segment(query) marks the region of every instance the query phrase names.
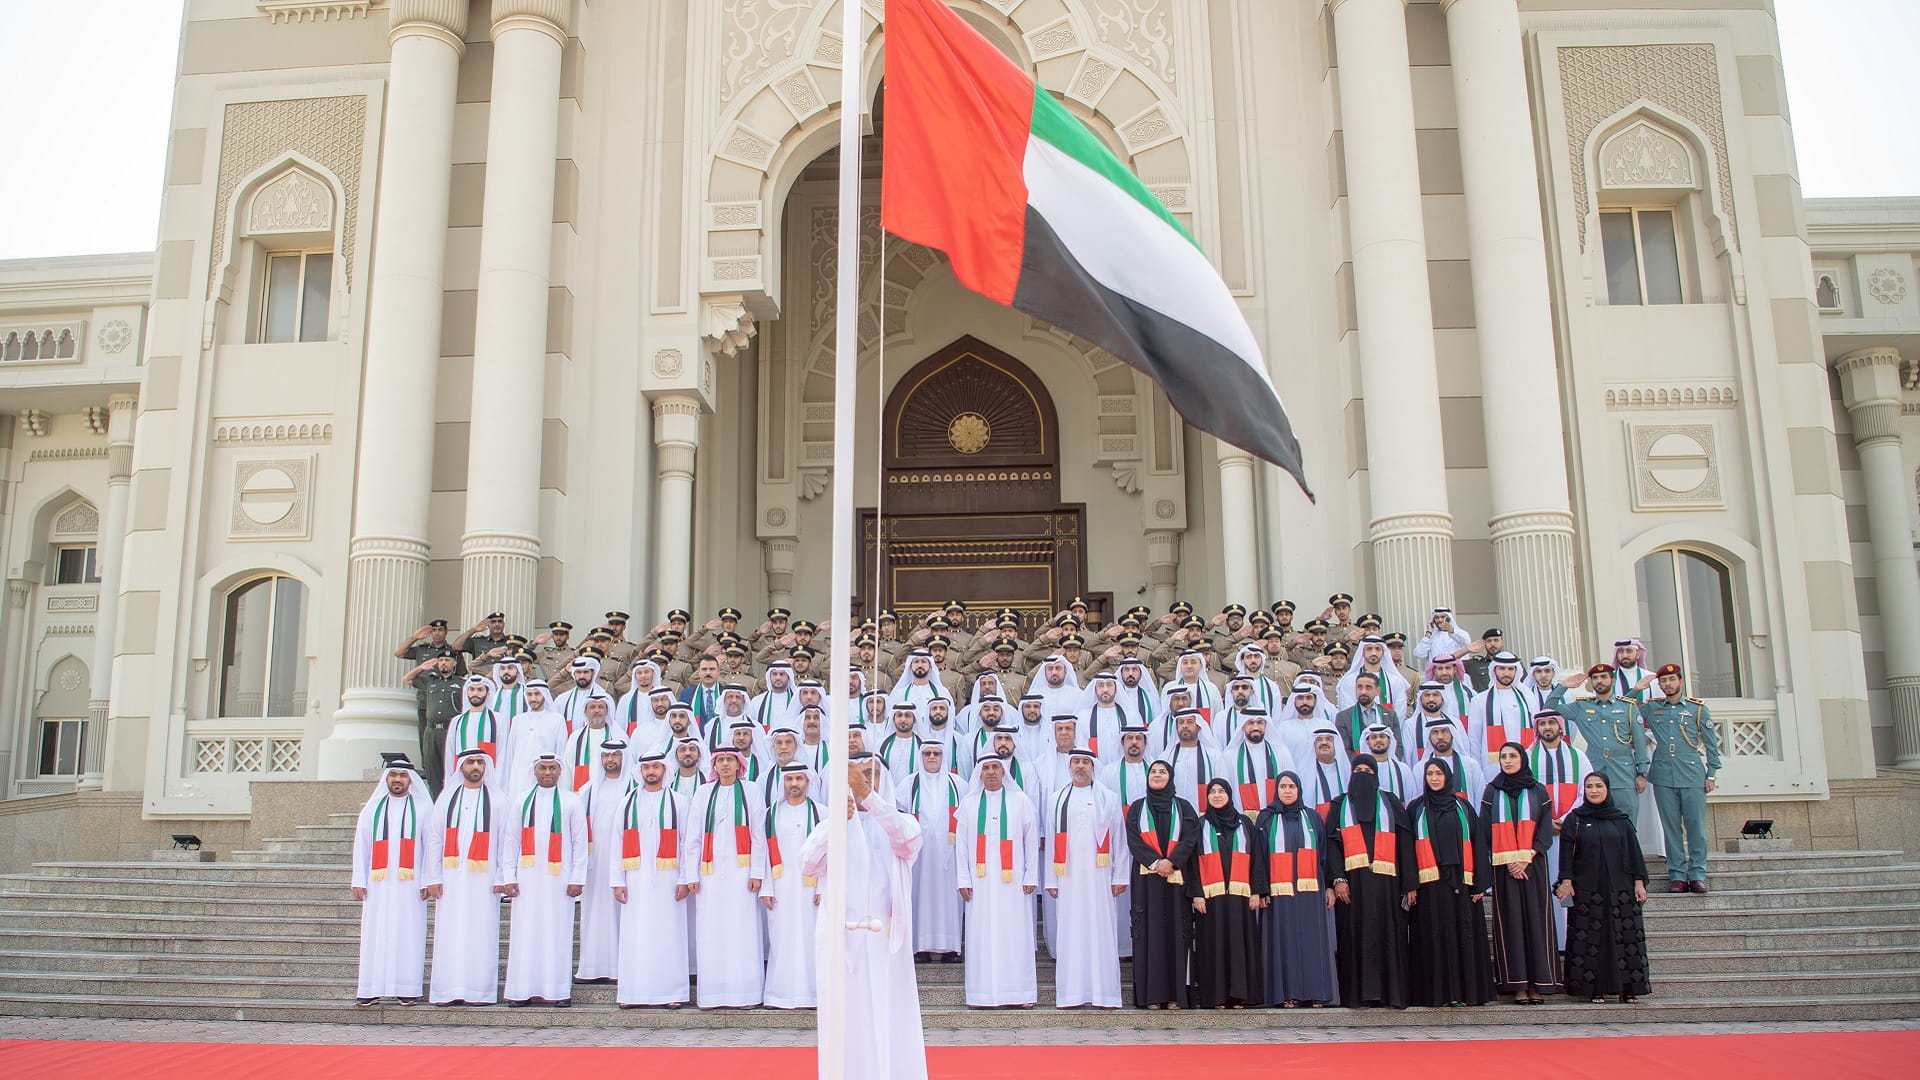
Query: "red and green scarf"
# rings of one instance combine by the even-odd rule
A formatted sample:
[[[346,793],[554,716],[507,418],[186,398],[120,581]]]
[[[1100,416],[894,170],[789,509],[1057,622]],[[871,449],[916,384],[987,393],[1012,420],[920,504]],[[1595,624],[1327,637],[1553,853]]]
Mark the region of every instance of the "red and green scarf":
[[[498,764],[499,721],[495,712],[490,709],[464,711],[456,722],[453,743],[455,755],[476,748],[485,752],[489,759]],[[470,734],[474,741],[469,741]]]
[[[1172,835],[1162,838],[1159,833],[1158,826],[1151,804],[1142,806],[1138,835],[1147,848],[1160,859],[1170,859],[1172,850],[1177,842],[1177,836]],[[1169,811],[1169,829],[1177,829],[1178,815],[1177,802]],[[1184,874],[1177,869],[1165,879],[1171,884],[1184,884]],[[1151,861],[1140,863],[1138,872],[1142,875],[1152,874]]]
[[[1269,895],[1286,896],[1319,891],[1319,855],[1320,823],[1315,813],[1305,812],[1299,814],[1302,834],[1301,844],[1289,850],[1284,817],[1275,814],[1269,829],[1268,846],[1269,870]]]
[[[391,797],[376,802],[370,833],[373,837],[369,876],[372,881],[385,881],[389,870],[392,821],[388,809]],[[399,842],[399,863],[397,876],[399,880],[413,880],[416,876],[415,861],[416,837],[418,823],[413,799],[408,796],[402,819]]]
[[[1424,806],[1415,814],[1416,856],[1419,883],[1424,884],[1439,880],[1440,870],[1431,834],[1430,813]],[[1451,799],[1449,811],[1457,817],[1461,839],[1460,861],[1463,884],[1470,887],[1474,884],[1474,855],[1471,837],[1472,832],[1465,808],[1458,799]]]
[[[1004,785],[1000,792],[999,837],[999,855],[1001,882],[1010,884],[1014,879],[1014,846],[1009,834],[1009,819],[1006,791]],[[987,805],[989,792],[982,791],[977,811],[975,857],[975,876],[984,878],[987,873]]]
[[[1242,823],[1223,834],[1208,820],[1203,826],[1202,845],[1199,862],[1203,897],[1212,898],[1225,894],[1251,897],[1250,874],[1251,859],[1247,844],[1243,843],[1245,827]]]
[[[443,851],[443,867],[447,869],[460,869],[463,865],[459,850],[460,819],[468,799],[478,799],[477,812],[473,832],[464,861],[465,870],[481,873],[488,868],[490,860],[490,833],[493,813],[491,789],[484,785],[479,788],[477,796],[469,796],[467,788],[463,785],[456,788],[448,805]]]
[[[745,784],[737,780],[729,786],[733,789],[733,814],[736,862],[741,868],[751,865],[751,831],[745,794]],[[716,807],[724,792],[716,791],[710,799],[706,813],[703,837],[701,875],[712,873],[714,857],[714,827],[716,819]]]
[[[768,808],[765,824],[765,833],[768,847],[769,877],[776,880],[783,876],[784,864],[777,831],[777,814],[786,803],[783,799]],[[809,834],[819,822],[818,806],[810,799],[804,800],[805,830]],[[809,888],[817,886],[817,878],[803,875],[802,884]]]
[[[556,787],[552,791],[552,812],[546,825],[545,872],[556,876],[562,873],[564,860],[563,849],[563,822],[560,792]],[[536,786],[527,795],[520,813],[521,841],[519,867],[528,868],[535,864],[538,847],[536,843],[536,804],[542,788]]]
[[[657,816],[658,838],[655,861],[655,870],[673,870],[678,868],[677,808],[672,791],[663,788]],[[639,819],[640,796],[646,789],[636,788],[627,797],[622,842],[622,868],[629,871],[640,868],[643,861],[641,853],[641,829]]]
[[[1068,808],[1075,790],[1081,790],[1070,786],[1061,795],[1057,809],[1056,831],[1053,840],[1053,874],[1057,877],[1068,874]],[[1111,867],[1110,829],[1102,829],[1096,846],[1095,865],[1099,867]],[[1097,807],[1097,796],[1090,785],[1086,790],[1090,797],[1095,798]]]
[[[1249,813],[1257,813],[1272,801],[1276,793],[1279,768],[1277,756],[1271,744],[1262,742],[1261,746],[1266,758],[1266,773],[1264,781],[1253,779],[1253,762],[1248,742],[1241,741],[1236,758],[1236,780],[1242,810]]]
[[[1536,853],[1533,848],[1536,827],[1526,789],[1510,793],[1496,790],[1492,792],[1494,813],[1491,825],[1491,862],[1495,865],[1532,862]]]
[[[1371,855],[1366,847],[1362,824],[1352,815],[1351,796],[1342,797],[1337,806],[1333,824],[1340,833],[1345,854],[1344,869],[1368,868],[1383,876],[1397,875],[1397,845],[1393,818],[1384,792],[1376,793],[1375,845]]]
[[[573,752],[573,779],[572,790],[577,793],[592,780],[591,765],[600,743],[606,741],[606,736],[611,735],[613,729],[609,726],[598,730],[602,732],[602,737],[597,741],[592,737],[595,730],[589,725],[580,729],[578,742]]]

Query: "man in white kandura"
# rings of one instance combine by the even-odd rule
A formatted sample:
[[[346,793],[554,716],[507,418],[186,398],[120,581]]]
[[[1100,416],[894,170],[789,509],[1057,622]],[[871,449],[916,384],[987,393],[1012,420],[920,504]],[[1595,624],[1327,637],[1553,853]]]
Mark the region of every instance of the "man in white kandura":
[[[1071,783],[1052,795],[1045,830],[1047,837],[1046,892],[1056,902],[1057,920],[1049,932],[1049,946],[1056,959],[1056,1007],[1119,1008],[1122,1002],[1113,899],[1125,891],[1131,863],[1126,847],[1124,813],[1115,794],[1093,781],[1097,758],[1089,748],[1074,749],[1070,758]]]
[[[827,865],[827,825],[823,821],[808,838],[800,857],[802,873],[817,879],[828,873],[846,874],[846,909],[821,919],[819,940],[836,931],[846,935],[845,1076],[850,1080],[926,1080],[925,1050],[912,954],[912,866],[923,842],[918,821],[900,812],[875,788],[879,777],[871,755],[852,755],[848,763],[847,856],[844,867]]]
[[[809,795],[811,772],[804,764],[794,763],[780,767],[781,798],[767,807],[764,830],[767,854],[767,878],[760,891],[760,901],[766,912],[768,948],[764,1003],[771,1008],[792,1009],[814,1008],[817,1003],[816,960],[817,880],[797,869],[798,854],[822,816],[824,808]]]
[[[481,748],[467,750],[458,760],[457,781],[444,790],[435,808],[435,826],[442,834],[441,892],[436,903],[430,1000],[436,1005],[491,1005],[498,1001],[499,981],[501,893],[507,879],[503,854],[504,838],[511,825],[510,799],[499,783],[493,759]]]
[[[621,925],[618,908],[611,891],[610,867],[620,859],[618,840],[625,797],[632,784],[627,768],[628,746],[617,734],[600,745],[601,778],[591,781],[580,793],[588,834],[588,867],[585,889],[580,899],[579,954],[575,979],[584,983],[612,983],[617,975]]]
[[[356,1004],[366,1008],[382,997],[394,997],[403,1005],[414,1005],[421,995],[424,975],[428,898],[438,892],[439,844],[431,829],[433,809],[427,784],[409,760],[400,757],[390,762],[374,792],[357,817],[353,846],[351,891],[362,904]]]
[[[956,881],[967,910],[965,928],[965,998],[973,1008],[1015,1007],[1031,1008],[1037,1000],[1033,896],[1039,882],[1037,838],[1034,805],[1016,785],[1007,782],[1005,765],[999,757],[985,757],[976,763],[969,791],[958,810]]]
[[[698,876],[694,879],[695,907],[694,934],[699,1008],[750,1007],[762,1004],[764,991],[764,960],[757,900],[766,872],[765,809],[752,786],[741,781],[742,755],[728,745],[712,753],[712,782],[698,788],[689,807],[689,820],[700,861]]]
[[[669,760],[664,753],[644,754],[637,764],[641,782],[629,790],[621,814],[620,858],[609,869],[613,901],[620,907],[621,931],[616,1000],[622,1009],[655,1006],[678,1008],[690,1000],[688,915],[693,851],[687,826],[688,799],[665,786]]]
[[[963,904],[956,889],[957,811],[963,791],[957,777],[946,768],[947,745],[929,741],[921,745],[921,767],[904,786],[896,788],[899,809],[914,816],[920,826],[923,839],[921,851],[913,866],[914,948],[917,960],[939,954],[944,963],[958,962],[962,945]]]
[[[527,1006],[537,999],[564,1008],[571,1004],[574,902],[583,892],[588,868],[586,819],[579,799],[561,783],[561,761],[551,754],[535,760],[535,786],[515,796],[515,826],[508,830],[509,875],[505,893],[510,900],[508,959],[505,993],[509,1006]]]

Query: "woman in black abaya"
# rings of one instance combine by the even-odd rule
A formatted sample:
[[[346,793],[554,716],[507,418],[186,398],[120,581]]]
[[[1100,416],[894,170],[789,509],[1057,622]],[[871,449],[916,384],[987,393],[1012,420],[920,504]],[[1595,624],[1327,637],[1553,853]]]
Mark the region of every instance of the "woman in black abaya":
[[[1254,841],[1256,834],[1253,822],[1233,807],[1231,787],[1225,779],[1213,778],[1206,787],[1207,806],[1198,829],[1199,839],[1187,878],[1195,918],[1195,1007],[1240,1008],[1264,1004],[1261,967],[1262,953],[1254,914],[1265,902],[1267,886],[1266,862]]]
[[[1157,760],[1147,767],[1147,793],[1128,807],[1126,817],[1129,848],[1136,868],[1130,890],[1133,949],[1132,978],[1135,1007],[1181,1009],[1189,1004],[1192,908],[1184,879],[1197,841],[1198,815],[1190,802],[1174,795],[1172,768]]]
[[[1566,986],[1568,994],[1602,1004],[1605,994],[1618,993],[1625,1004],[1650,991],[1645,935],[1641,907],[1646,899],[1647,872],[1634,823],[1613,804],[1609,784],[1598,771],[1585,777],[1583,801],[1565,818],[1561,833],[1559,898],[1573,902],[1568,919]]]
[[[1486,930],[1481,901],[1492,873],[1486,848],[1478,842],[1479,822],[1467,802],[1455,793],[1452,770],[1439,759],[1429,759],[1423,768],[1424,791],[1407,806],[1415,837],[1417,887],[1409,911],[1415,1004],[1430,1006],[1483,1005],[1489,1000],[1491,980],[1488,967]]]
[[[1548,856],[1554,836],[1553,798],[1545,786],[1537,782],[1522,745],[1508,741],[1498,752],[1499,771],[1485,788],[1480,810],[1481,837],[1492,861],[1493,975],[1497,992],[1515,994],[1516,1004],[1541,1005],[1544,994],[1562,992],[1562,981]]]
[[[1334,875],[1337,967],[1343,1004],[1351,1008],[1374,1006],[1407,1007],[1410,980],[1405,900],[1417,883],[1413,866],[1414,845],[1406,809],[1395,796],[1379,790],[1373,757],[1363,753],[1354,758],[1347,792],[1334,800],[1327,813],[1329,864]]]

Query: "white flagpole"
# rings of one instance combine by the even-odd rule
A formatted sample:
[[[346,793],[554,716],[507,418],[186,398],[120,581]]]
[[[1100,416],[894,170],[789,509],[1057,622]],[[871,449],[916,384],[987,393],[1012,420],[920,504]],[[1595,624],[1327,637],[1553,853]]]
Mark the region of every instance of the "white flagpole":
[[[827,935],[820,959],[817,1023],[819,1076],[826,1080],[843,1080],[848,1050],[846,1043],[847,978],[846,880],[847,822],[844,807],[849,792],[844,765],[848,751],[849,701],[844,690],[851,661],[854,630],[851,619],[855,551],[854,522],[854,439],[858,358],[857,320],[862,149],[864,6],[856,0],[842,0],[842,51],[837,265],[830,611],[834,635],[826,684],[829,702],[826,784],[827,870],[820,928]]]

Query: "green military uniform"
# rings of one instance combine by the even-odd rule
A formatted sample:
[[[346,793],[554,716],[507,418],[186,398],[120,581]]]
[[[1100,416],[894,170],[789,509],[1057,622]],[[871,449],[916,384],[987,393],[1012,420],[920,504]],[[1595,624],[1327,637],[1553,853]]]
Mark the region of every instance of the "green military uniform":
[[[467,675],[458,672],[442,677],[437,671],[427,670],[415,676],[413,684],[421,704],[420,736],[422,775],[437,796],[444,773],[445,744],[449,723],[463,710],[462,689]]]
[[[1718,733],[1707,706],[1698,699],[1684,697],[1672,702],[1661,696],[1639,708],[1655,742],[1648,777],[1652,785],[1664,835],[1670,881],[1703,882],[1710,838],[1707,831],[1706,782],[1715,776],[1721,764]]]
[[[510,636],[504,632],[498,637],[476,632],[468,637],[460,650],[468,659],[464,663],[465,670],[482,674],[489,673],[495,660],[486,656],[491,651],[497,648],[512,652]]]
[[[1605,777],[1615,796],[1615,805],[1637,823],[1639,800],[1633,786],[1635,779],[1646,775],[1651,763],[1651,755],[1645,728],[1641,725],[1637,703],[1615,695],[1569,701],[1566,686],[1556,686],[1544,702],[1547,708],[1559,713],[1584,739],[1588,757],[1593,769]]]

